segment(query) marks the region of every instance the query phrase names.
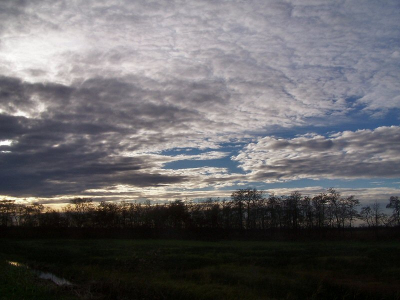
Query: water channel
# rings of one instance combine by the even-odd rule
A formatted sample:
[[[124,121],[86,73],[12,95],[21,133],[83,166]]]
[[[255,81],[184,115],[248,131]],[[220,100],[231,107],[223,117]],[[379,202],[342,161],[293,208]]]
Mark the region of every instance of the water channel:
[[[37,270],[32,269],[25,265],[18,262],[12,261],[7,261],[8,264],[17,267],[23,267],[29,269],[36,275],[41,279],[50,280],[57,285],[60,286],[72,285],[72,283],[67,280],[63,278],[60,278],[53,274],[48,272],[44,272]]]

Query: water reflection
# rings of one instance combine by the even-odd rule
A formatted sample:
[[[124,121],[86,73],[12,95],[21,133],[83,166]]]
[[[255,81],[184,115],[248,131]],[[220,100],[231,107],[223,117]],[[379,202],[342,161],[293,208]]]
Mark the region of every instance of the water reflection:
[[[51,273],[39,271],[37,270],[31,269],[39,278],[47,280],[50,280],[57,285],[61,286],[64,285],[72,285],[72,283],[67,280],[63,278],[60,278]],[[21,263],[13,261],[7,261],[8,264],[17,267],[23,267],[28,268],[27,266]]]
[[[38,274],[39,278],[53,281],[56,284],[60,286],[65,285],[72,285],[71,282],[70,282],[63,278],[60,278],[51,273],[42,272],[38,271],[34,272]]]
[[[22,264],[17,262],[11,261],[7,261],[7,263],[13,266],[20,267],[24,267],[26,266]]]

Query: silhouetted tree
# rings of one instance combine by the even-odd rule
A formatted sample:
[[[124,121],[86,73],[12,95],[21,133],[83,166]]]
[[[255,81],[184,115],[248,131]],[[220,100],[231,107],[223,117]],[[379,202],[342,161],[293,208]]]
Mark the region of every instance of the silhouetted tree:
[[[380,206],[380,205],[376,200],[373,204],[363,207],[362,208],[360,214],[360,219],[361,219],[367,223],[369,227],[377,227],[383,225],[385,225],[387,221],[386,214],[382,213]]]
[[[116,203],[101,201],[97,207],[94,211],[93,216],[93,220],[92,220],[96,227],[98,227],[115,228],[120,227],[120,222],[121,214],[118,207],[118,204]]]
[[[231,198],[233,202],[237,208],[237,217],[238,227],[239,229],[243,229],[243,204],[245,199],[245,195],[247,190],[243,189],[241,189],[236,191],[231,194]]]
[[[210,198],[204,201],[194,202],[178,200],[160,205],[152,205],[149,200],[144,203],[118,202],[120,203],[103,201],[96,205],[88,198],[76,198],[71,200],[69,204],[60,211],[49,209],[38,203],[23,205],[10,200],[0,200],[0,226],[54,227],[99,228],[111,228],[115,229],[126,228],[154,228],[158,231],[171,228],[178,229],[224,229],[228,231],[238,229],[249,231],[256,230],[265,230],[278,228],[295,230],[316,228],[321,230],[328,227],[339,228],[352,227],[356,218],[360,218],[371,227],[375,227],[384,225],[397,227],[400,223],[400,202],[398,197],[392,196],[387,207],[393,209],[393,213],[390,219],[381,210],[379,202],[362,208],[359,216],[357,209],[359,202],[354,196],[343,197],[336,191],[332,189],[313,197],[303,196],[298,192],[294,192],[288,196],[276,196],[272,194],[267,198],[263,198],[263,192],[256,189],[241,189],[231,193],[231,200],[222,200]]]
[[[268,227],[271,228],[281,228],[282,226],[282,199],[279,197],[272,194],[272,196],[271,194],[266,202],[267,208],[267,219]]]
[[[392,208],[393,210],[392,216],[390,221],[397,226],[400,226],[400,201],[398,197],[399,196],[391,196],[389,200],[389,204],[385,207],[388,208]]]
[[[322,193],[313,197],[311,200],[312,207],[314,212],[314,217],[315,221],[314,222],[314,226],[317,228],[322,228],[325,226],[326,220],[326,209],[327,205],[326,194]]]
[[[296,192],[292,192],[290,196],[286,198],[283,202],[285,214],[285,220],[286,226],[287,228],[296,229],[299,227],[299,207],[301,198],[301,194],[299,192],[295,191]]]
[[[67,227],[68,225],[65,218],[63,218],[60,212],[53,209],[47,208],[46,207],[42,213],[41,211],[40,218],[40,226],[51,228],[63,227]]]
[[[234,209],[235,203],[234,205],[233,201],[223,201],[222,204],[222,227],[226,229],[232,229],[234,226],[234,213],[235,207]]]
[[[40,217],[43,211],[44,211],[44,207],[42,204],[36,203],[32,203],[34,204],[27,205],[25,206],[25,210],[23,215],[22,216],[22,217],[24,221],[24,225],[30,227],[37,227],[41,225],[40,222]]]
[[[305,228],[312,228],[313,226],[314,213],[313,211],[311,199],[309,196],[304,196],[300,201],[300,209],[302,225]]]
[[[169,219],[171,227],[179,229],[184,228],[187,220],[187,213],[186,209],[185,204],[183,201],[179,200],[174,200],[176,201],[171,202],[168,208],[169,215]]]
[[[5,227],[14,225],[14,219],[16,215],[16,207],[17,207],[14,200],[1,200],[0,203],[0,226],[5,226]]]
[[[64,211],[68,219],[70,226],[75,227],[88,227],[92,225],[92,214],[94,210],[94,205],[93,207],[92,199],[84,198],[75,198],[70,200],[70,204],[64,209]]]
[[[328,221],[331,227],[335,227],[340,228],[342,224],[342,220],[344,212],[342,200],[341,202],[340,193],[337,192],[337,191],[332,188],[330,188],[329,190],[328,188],[328,192],[326,195],[326,202],[328,205],[328,213],[329,221]]]
[[[349,222],[349,227],[352,227],[354,221],[357,217],[358,216],[358,212],[356,208],[357,207],[360,205],[360,201],[357,199],[352,195],[352,196],[347,197],[345,201],[346,211],[346,216]]]

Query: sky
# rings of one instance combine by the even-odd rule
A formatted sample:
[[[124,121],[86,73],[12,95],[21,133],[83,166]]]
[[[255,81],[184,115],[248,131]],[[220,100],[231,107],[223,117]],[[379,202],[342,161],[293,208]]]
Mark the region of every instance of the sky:
[[[12,199],[23,203],[38,202],[60,206],[75,197],[90,197],[97,201],[150,201],[154,203],[179,199],[229,198],[233,190],[250,187],[276,194],[289,194],[296,190],[305,195],[314,195],[332,187],[344,195],[354,195],[365,204],[376,200],[385,205],[390,196],[400,195],[400,1],[280,0],[167,0],[146,1],[100,0],[49,1],[41,0],[1,0],[0,5],[0,199]]]

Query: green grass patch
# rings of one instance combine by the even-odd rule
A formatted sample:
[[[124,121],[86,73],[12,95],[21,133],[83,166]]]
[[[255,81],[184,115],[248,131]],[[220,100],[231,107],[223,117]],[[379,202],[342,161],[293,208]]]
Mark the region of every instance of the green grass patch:
[[[243,299],[400,299],[399,287],[400,255],[400,242],[275,242],[233,241],[211,242],[167,240],[12,240],[2,239],[0,243],[0,262],[7,271],[1,271],[2,276],[8,278],[2,288],[10,295],[10,291],[35,294],[37,298],[25,298],[26,299],[53,299],[40,297],[41,293],[60,293],[58,288],[43,290],[32,275],[17,275],[18,272],[30,273],[23,269],[13,268],[5,263],[8,260],[21,262],[35,269],[51,272],[74,283],[76,287],[74,291],[76,296],[81,299]],[[5,299],[24,299],[23,297],[10,297]],[[17,277],[29,282],[22,284]]]
[[[24,300],[48,300],[52,299],[63,300],[67,300],[80,299],[73,295],[72,289],[59,287],[47,281],[39,279],[32,271],[23,266],[16,266],[9,264],[4,255],[0,255],[0,300],[7,300],[17,299]]]

